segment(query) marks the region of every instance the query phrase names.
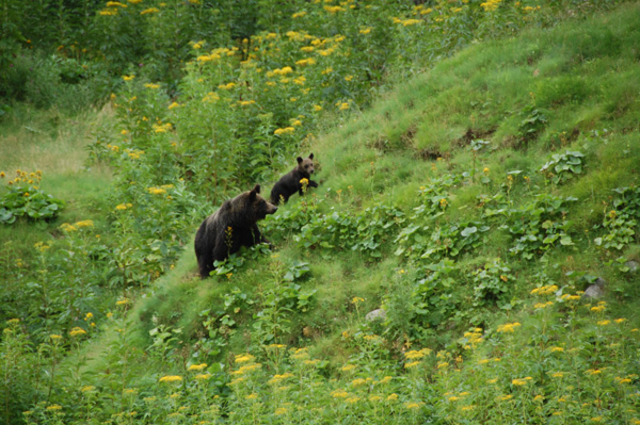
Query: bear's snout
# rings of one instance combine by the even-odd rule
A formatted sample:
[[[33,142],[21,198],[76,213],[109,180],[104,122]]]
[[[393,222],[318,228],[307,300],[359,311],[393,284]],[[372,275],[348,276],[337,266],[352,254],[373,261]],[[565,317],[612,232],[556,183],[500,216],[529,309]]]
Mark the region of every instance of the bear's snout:
[[[267,214],[274,214],[278,209],[278,207],[270,203],[268,205]]]

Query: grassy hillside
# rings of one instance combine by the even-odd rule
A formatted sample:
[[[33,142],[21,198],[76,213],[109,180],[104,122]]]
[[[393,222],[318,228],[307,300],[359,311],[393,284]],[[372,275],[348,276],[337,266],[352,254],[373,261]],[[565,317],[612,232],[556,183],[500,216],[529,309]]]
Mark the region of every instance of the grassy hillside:
[[[401,86],[366,113],[352,118],[308,147],[319,158],[321,187],[302,198],[295,198],[261,225],[277,247],[272,252],[257,249],[229,261],[218,277],[202,281],[195,277],[195,258],[188,249],[176,268],[128,313],[129,337],[96,345],[149,354],[127,358],[133,375],[144,363],[144,375],[128,376],[123,385],[137,387],[131,410],[141,409],[146,396],[159,397],[147,408],[152,414],[187,419],[188,415],[201,391],[224,398],[211,409],[235,422],[322,422],[339,418],[348,422],[495,422],[634,423],[638,415],[638,274],[628,268],[640,259],[637,235],[640,150],[638,131],[637,70],[640,8],[635,5],[583,22],[568,23],[551,31],[532,31],[515,39],[475,46]],[[585,299],[580,295],[598,276],[606,280],[605,299]],[[366,321],[365,314],[382,306],[387,318],[379,322]],[[176,390],[183,400],[168,408],[160,399]],[[89,370],[105,371],[95,352],[89,352]],[[203,387],[201,383],[207,370],[215,384]]]
[[[632,3],[583,19],[570,19],[554,28],[535,28],[509,39],[478,43],[394,88],[365,112],[336,117],[319,136],[306,138],[299,154],[315,153],[320,187],[293,199],[259,225],[275,248],[260,246],[231,257],[210,279],[200,280],[189,239],[175,264],[157,263],[165,275],[138,292],[127,286],[128,273],[110,285],[123,294],[107,313],[95,319],[96,336],[83,344],[70,333],[71,355],[64,359],[58,337],[43,345],[50,353],[49,395],[25,414],[26,423],[84,422],[144,423],[589,423],[640,424],[640,300],[639,275],[640,165],[640,69],[640,5]],[[16,321],[8,325],[3,347],[26,344]],[[136,222],[110,212],[119,236],[127,238]],[[143,210],[159,217],[172,211],[151,198]],[[188,233],[192,235],[209,207],[199,205]],[[599,281],[605,296],[591,299],[582,292]],[[202,99],[186,97],[183,106],[194,112]],[[128,176],[117,184],[146,187]],[[366,319],[368,312],[384,309],[380,320]],[[199,130],[184,126],[180,134],[198,136]],[[169,150],[152,152],[151,142],[146,152],[162,158]],[[183,187],[166,188],[176,199]],[[281,168],[282,174],[294,165],[293,157]],[[123,260],[134,252],[113,252]],[[72,240],[82,248],[84,235]],[[185,209],[198,201],[182,200]]]

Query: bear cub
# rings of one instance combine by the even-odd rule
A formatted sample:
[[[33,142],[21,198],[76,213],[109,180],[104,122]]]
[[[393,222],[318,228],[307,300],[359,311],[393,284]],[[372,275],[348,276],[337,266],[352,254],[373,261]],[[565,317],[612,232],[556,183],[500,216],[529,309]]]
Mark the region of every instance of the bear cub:
[[[271,191],[270,199],[273,204],[278,205],[281,199],[285,203],[287,202],[290,196],[297,192],[302,196],[303,194],[303,185],[300,181],[304,178],[308,179],[307,187],[318,187],[318,183],[309,179],[314,172],[313,152],[311,153],[308,158],[303,159],[300,157],[297,158],[298,165],[290,172],[280,178]]]
[[[267,242],[258,229],[257,221],[265,218],[267,214],[272,214],[277,211],[277,207],[260,196],[260,185],[256,185],[253,189],[224,202],[220,209],[205,219],[197,231],[195,238],[195,252],[198,263],[200,276],[206,279],[214,268],[214,261],[223,261],[230,255],[238,251],[242,246],[249,247],[262,242]]]

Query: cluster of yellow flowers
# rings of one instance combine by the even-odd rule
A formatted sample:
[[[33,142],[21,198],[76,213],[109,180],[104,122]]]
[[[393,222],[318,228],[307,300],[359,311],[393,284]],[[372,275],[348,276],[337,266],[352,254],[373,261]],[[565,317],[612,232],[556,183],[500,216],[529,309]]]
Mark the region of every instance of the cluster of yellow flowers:
[[[426,15],[432,12],[434,10],[431,8],[425,8],[424,4],[420,4],[413,7],[413,14],[416,15]]]
[[[164,382],[169,383],[176,382],[180,382],[183,380],[182,376],[178,375],[166,375],[168,376],[164,376],[159,379],[159,382]]]
[[[140,158],[145,152],[144,150],[126,149],[126,151],[129,157],[132,159],[136,160]]]
[[[220,99],[220,97],[217,93],[213,92],[209,92],[202,100],[202,102],[207,102],[212,103]]]
[[[70,336],[73,337],[84,335],[87,333],[85,330],[80,327],[74,327],[69,333]]]
[[[152,194],[153,195],[162,195],[167,193],[167,190],[172,188],[175,186],[172,184],[166,184],[168,185],[164,185],[157,187],[151,187],[147,188],[148,193]]]
[[[26,183],[30,185],[34,185],[39,183],[42,178],[42,171],[38,170],[36,172],[32,172],[28,173],[19,169],[16,172],[16,177],[12,180],[7,181],[8,185],[12,185],[18,183]],[[0,178],[5,178],[6,176],[5,171],[0,171]],[[34,186],[34,190],[38,188],[37,186]]]
[[[606,309],[606,302],[604,301],[599,301],[597,306],[591,307],[590,311],[597,313],[604,312]]]
[[[152,126],[154,132],[159,133],[164,133],[168,132],[172,130],[173,126],[171,123],[163,123],[165,124],[159,123],[155,124],[155,122]]]
[[[67,223],[63,223],[60,227],[60,229],[66,232],[72,232],[77,230],[81,228],[89,227],[93,227],[95,223],[91,220],[83,220],[77,222],[73,224]]]
[[[287,75],[293,73],[293,69],[289,66],[285,66],[285,67],[272,70],[267,72],[266,76],[270,78],[274,76],[282,76]]]
[[[498,326],[497,331],[497,332],[506,333],[513,333],[517,327],[519,327],[522,325],[518,322],[513,322],[515,323],[509,323],[502,325]]]
[[[559,298],[565,301],[576,301],[580,299],[582,297],[579,295],[564,294]]]
[[[160,10],[159,9],[155,7],[151,7],[151,8],[146,9],[140,12],[140,15],[152,14],[160,12]]]
[[[501,0],[487,0],[487,1],[480,4],[481,7],[487,12],[495,11],[497,9],[501,2]]]
[[[291,373],[285,373],[283,374],[277,374],[272,377],[268,382],[269,385],[274,385],[278,384],[282,381],[292,377],[295,376]]]
[[[554,293],[558,290],[558,286],[554,284],[555,285],[549,285],[540,287],[533,289],[530,293],[533,295],[549,295]]]
[[[525,385],[532,380],[532,377],[526,376],[528,377],[522,378],[516,378],[512,380],[512,384],[517,386],[521,386]]]
[[[190,371],[201,371],[207,367],[207,365],[206,363],[202,363],[200,364],[193,364],[189,366],[187,370]]]
[[[404,355],[405,359],[410,360],[416,360],[421,359],[428,355],[432,353],[432,350],[428,348],[424,348],[420,350],[411,350],[407,352],[404,353]]]
[[[468,344],[465,344],[464,349],[469,350],[467,349],[475,348],[484,340],[482,335],[483,335],[483,328],[475,328],[470,331],[465,332],[463,336],[468,340]]]
[[[400,24],[406,27],[408,26],[412,26],[420,23],[424,21],[417,19],[412,18],[406,19],[401,19],[393,16],[392,20],[394,24]]]
[[[290,126],[291,127],[279,128],[274,131],[274,135],[279,136],[284,135],[291,134],[295,132],[295,128]]]
[[[553,301],[548,301],[544,303],[536,303],[533,308],[537,310],[544,309],[553,305],[554,304]]]

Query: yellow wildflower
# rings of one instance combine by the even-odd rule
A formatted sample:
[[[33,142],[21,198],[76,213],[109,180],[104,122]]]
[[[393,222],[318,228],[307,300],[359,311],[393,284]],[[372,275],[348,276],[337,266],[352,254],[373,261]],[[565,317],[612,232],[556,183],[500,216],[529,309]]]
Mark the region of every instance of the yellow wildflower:
[[[501,0],[488,0],[485,2],[480,4],[480,6],[485,10],[483,11],[488,12],[495,11],[498,7],[501,2]]]
[[[381,379],[381,380],[376,383],[378,384],[385,384],[389,382],[393,379],[391,376],[385,376],[385,377]]]
[[[159,9],[155,7],[151,7],[151,8],[146,9],[140,12],[140,15],[144,15],[148,14],[157,13],[160,11]]]
[[[336,14],[334,13],[345,11],[345,10],[343,7],[339,6],[333,6],[325,5],[324,8],[324,10],[331,14]]]
[[[516,328],[520,326],[521,326],[521,324],[517,322],[513,322],[515,323],[509,323],[502,325],[500,325],[497,329],[498,332],[505,333],[513,333],[515,329]]]
[[[166,190],[162,188],[158,187],[151,187],[147,188],[147,190],[150,194],[155,195],[159,195],[166,194]]]
[[[349,393],[341,389],[339,389],[331,392],[330,395],[334,398],[347,398],[349,395]]]
[[[195,377],[195,379],[200,380],[207,380],[213,376],[209,373],[204,373],[206,374],[197,374]]]
[[[252,362],[255,358],[255,357],[249,354],[243,354],[235,357],[235,363],[241,363]]]
[[[354,370],[356,367],[356,365],[351,364],[347,364],[341,368],[341,371],[346,372],[348,372]]]
[[[74,224],[75,227],[79,228],[88,227],[92,227],[94,226],[94,222],[91,220],[82,220],[84,221],[79,221]]]
[[[159,382],[169,382],[167,383],[175,382],[179,382],[183,380],[182,376],[176,375],[166,375],[168,376],[164,376],[159,379]]]
[[[278,136],[282,135],[291,134],[296,131],[294,127],[286,127],[284,128],[279,128],[274,131],[274,135]]]
[[[87,333],[85,330],[79,327],[74,327],[69,333],[70,336],[73,337],[83,335]]]
[[[202,364],[194,364],[189,366],[188,371],[200,371],[206,368],[208,364],[204,363],[200,363]]]

